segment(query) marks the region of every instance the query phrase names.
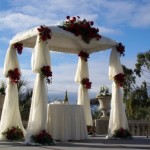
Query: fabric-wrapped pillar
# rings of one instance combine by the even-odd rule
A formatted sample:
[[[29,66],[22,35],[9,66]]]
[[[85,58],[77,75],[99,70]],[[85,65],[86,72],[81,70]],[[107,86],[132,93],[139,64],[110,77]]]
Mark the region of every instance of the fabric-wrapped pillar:
[[[32,59],[32,68],[33,72],[37,73],[36,78],[34,85],[32,100],[30,112],[28,125],[27,129],[26,142],[29,143],[31,142],[32,144],[31,137],[31,136],[39,133],[40,131],[48,129],[47,128],[47,108],[48,96],[45,81],[43,76],[41,73],[41,68],[44,66],[50,66],[50,57],[47,42],[40,41],[39,36],[37,36],[37,39],[35,47],[33,52]]]
[[[114,82],[114,78],[117,74],[122,73],[123,73],[123,70],[120,61],[120,55],[117,51],[115,47],[114,47],[111,52],[110,59],[109,72],[109,76],[110,80],[113,80],[112,87],[112,91],[111,108],[110,117],[109,121],[108,134],[108,138],[111,138],[115,130],[117,130],[121,128],[126,129],[128,129],[128,124],[126,115],[125,110],[125,108],[123,102],[123,96],[121,87],[120,87]]]
[[[83,105],[85,114],[86,124],[88,125],[92,125],[92,118],[91,114],[90,101],[88,91],[89,90],[85,88],[82,84],[82,82],[81,84],[83,78],[89,78],[88,64],[87,61],[82,60],[84,59],[79,58],[77,69],[77,70],[75,78],[75,82],[79,83],[78,96],[77,104],[79,105]]]
[[[0,128],[0,139],[3,140],[5,139],[5,136],[2,135],[2,131],[3,132],[9,128],[10,130],[10,128],[19,126],[23,132],[25,136],[25,130],[22,123],[19,109],[18,92],[17,84],[12,82],[10,79],[7,79],[7,84],[6,93],[4,101],[2,113],[1,117]],[[13,69],[18,68],[20,72],[19,65],[16,50],[13,46],[14,45],[10,45],[10,47],[8,48],[4,64],[4,73],[5,77],[7,77],[8,71]]]

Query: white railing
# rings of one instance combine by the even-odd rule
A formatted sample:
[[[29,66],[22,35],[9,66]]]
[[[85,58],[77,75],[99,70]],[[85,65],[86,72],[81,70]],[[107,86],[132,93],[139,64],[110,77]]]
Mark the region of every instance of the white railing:
[[[140,120],[130,120],[128,121],[129,127],[129,129],[132,135],[135,136],[144,136],[149,137],[150,135],[150,121]],[[99,134],[107,134],[108,132],[108,126],[109,120],[105,120],[97,119],[99,120],[95,120],[94,123],[94,124],[96,128],[96,132]]]
[[[150,122],[149,121],[141,120],[130,120],[128,121],[130,132],[131,132],[133,136],[147,136],[147,138],[150,134]]]

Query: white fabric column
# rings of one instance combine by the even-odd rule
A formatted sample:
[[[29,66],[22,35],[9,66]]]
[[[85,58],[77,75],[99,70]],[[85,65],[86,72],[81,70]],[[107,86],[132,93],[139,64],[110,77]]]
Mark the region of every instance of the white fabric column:
[[[39,74],[37,74],[34,85],[32,100],[30,111],[30,114],[28,124],[26,140],[28,143],[30,140],[30,136],[34,135],[38,133],[42,130],[46,130],[47,128],[46,124],[47,118],[47,92],[44,78]]]
[[[82,84],[81,83],[82,79],[85,78],[89,78],[88,64],[87,61],[85,61],[80,58],[79,59],[77,69],[76,75],[75,78],[75,82],[79,83],[78,96],[77,104],[82,105],[83,105],[85,114],[86,122],[87,125],[92,125],[92,117],[91,112],[90,101],[88,91],[88,89],[84,88]]]
[[[0,128],[0,139],[2,140],[6,139],[5,138],[1,133],[10,128],[14,126],[19,126],[25,135],[25,130],[22,124],[19,108],[18,94],[18,90],[17,85],[16,83],[12,83],[8,77],[6,92],[6,93],[4,101],[2,113],[1,117]],[[11,70],[17,68],[19,69],[19,65],[17,56],[16,49],[13,48],[13,46],[10,46],[7,51],[7,52],[4,65],[4,75],[7,76],[9,70]]]
[[[111,109],[109,122],[108,133],[108,137],[111,137],[114,132],[114,130],[120,129],[121,127],[125,129],[128,129],[128,123],[125,111],[125,108],[123,102],[123,98],[122,89],[113,81],[112,86],[112,92],[111,105]],[[114,80],[114,76],[120,73],[123,73],[123,70],[120,61],[120,55],[117,51],[116,48],[113,48],[110,57],[109,74],[109,77],[111,80]]]
[[[40,75],[42,66],[46,66],[50,65],[50,57],[47,43],[45,42],[39,41],[39,36],[37,36],[37,39],[34,51],[32,57],[32,61],[31,63],[33,72],[36,72],[37,74],[36,79],[34,85],[32,100],[30,112],[28,125],[27,129],[26,140],[27,143],[32,141],[31,140],[30,137],[33,135],[37,134],[42,130],[46,130],[47,128],[47,108],[48,96],[45,81],[41,74]]]

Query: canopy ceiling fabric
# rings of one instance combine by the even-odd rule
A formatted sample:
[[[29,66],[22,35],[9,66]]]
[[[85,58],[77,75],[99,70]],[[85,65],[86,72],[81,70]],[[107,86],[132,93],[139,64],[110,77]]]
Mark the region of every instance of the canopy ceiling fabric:
[[[99,40],[93,39],[91,40],[89,44],[85,43],[81,38],[80,36],[76,36],[72,33],[64,30],[58,26],[46,26],[51,29],[52,36],[50,40],[49,39],[47,45],[48,43],[49,50],[61,52],[71,53],[78,54],[81,50],[90,54],[91,53],[103,50],[109,49],[115,46],[117,43],[109,38],[102,36]],[[13,38],[10,42],[10,44],[13,44],[17,42],[22,42],[24,47],[34,48],[36,42],[37,36],[39,33],[37,29],[39,27],[37,27],[21,33],[20,33],[13,37]]]

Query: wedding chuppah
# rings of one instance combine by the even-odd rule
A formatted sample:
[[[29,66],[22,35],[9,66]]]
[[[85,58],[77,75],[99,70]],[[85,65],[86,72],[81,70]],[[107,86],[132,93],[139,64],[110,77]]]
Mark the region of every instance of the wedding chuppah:
[[[79,56],[79,60],[77,65],[77,69],[75,77],[75,82],[79,84],[77,105],[83,105],[86,125],[92,125],[92,120],[89,97],[88,93],[92,83],[89,78],[88,61],[89,55],[92,53],[106,50],[111,49],[109,69],[109,79],[112,80],[112,89],[111,110],[109,123],[108,136],[111,138],[116,130],[128,130],[128,124],[123,104],[121,89],[124,79],[124,75],[122,67],[120,61],[120,56],[124,54],[124,46],[120,43],[118,43],[110,39],[99,34],[99,30],[93,27],[94,22],[85,20],[86,19],[81,20],[79,16],[70,18],[72,17],[67,16],[67,20],[61,25],[51,26],[45,26],[43,25],[18,34],[10,40],[10,45],[7,51],[4,66],[4,74],[7,79],[7,87],[0,125],[0,139],[3,140],[7,138],[3,133],[9,128],[15,127],[19,127],[27,143],[34,142],[40,142],[36,140],[37,135],[41,135],[48,137],[48,139],[51,143],[51,138],[47,128],[47,107],[48,97],[46,87],[45,79],[48,84],[51,84],[51,78],[56,76],[52,76],[52,67],[50,61],[50,52],[53,51],[67,53],[71,53]],[[34,73],[36,73],[36,77],[34,85],[31,106],[27,129],[26,132],[22,124],[18,104],[18,96],[17,83],[20,78],[21,74],[21,69],[19,65],[17,51],[19,55],[22,53],[23,47],[31,48],[33,49],[32,54],[31,66]]]

